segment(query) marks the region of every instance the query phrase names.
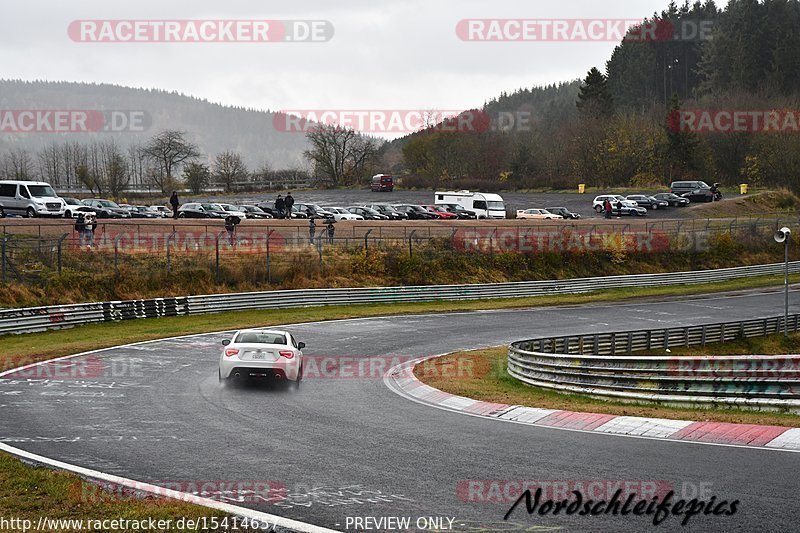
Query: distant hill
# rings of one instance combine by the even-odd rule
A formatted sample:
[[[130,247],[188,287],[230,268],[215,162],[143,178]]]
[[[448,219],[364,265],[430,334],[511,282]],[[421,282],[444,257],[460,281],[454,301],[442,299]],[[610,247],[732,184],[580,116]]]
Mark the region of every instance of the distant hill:
[[[304,133],[276,131],[273,125],[274,112],[221,105],[175,92],[125,87],[107,84],[36,81],[0,80],[0,110],[46,109],[107,110],[144,111],[151,122],[147,130],[139,133],[30,133],[0,134],[0,154],[13,147],[23,147],[34,153],[53,142],[105,140],[112,135],[122,147],[144,142],[155,133],[163,129],[186,130],[189,138],[199,145],[202,151],[209,159],[224,150],[233,150],[241,154],[248,166],[253,169],[266,162],[272,169],[306,167],[302,152],[308,147]]]

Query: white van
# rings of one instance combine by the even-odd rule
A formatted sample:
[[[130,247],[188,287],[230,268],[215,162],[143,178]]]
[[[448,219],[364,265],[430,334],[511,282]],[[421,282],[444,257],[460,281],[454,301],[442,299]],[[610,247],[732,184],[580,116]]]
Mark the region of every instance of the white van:
[[[52,216],[63,217],[67,203],[59,197],[48,183],[31,181],[0,181],[0,217],[4,217],[9,214],[16,214],[31,218],[39,216]]]
[[[478,219],[506,219],[506,208],[502,197],[496,194],[473,192],[462,190],[463,191],[435,192],[435,205],[457,204],[475,213]]]

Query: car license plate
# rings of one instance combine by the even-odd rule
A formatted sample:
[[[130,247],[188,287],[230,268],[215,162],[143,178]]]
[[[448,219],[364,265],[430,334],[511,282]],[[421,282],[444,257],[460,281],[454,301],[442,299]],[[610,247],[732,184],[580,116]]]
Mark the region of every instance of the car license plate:
[[[252,359],[255,360],[265,360],[266,358],[266,354],[262,352],[253,352],[252,355]]]

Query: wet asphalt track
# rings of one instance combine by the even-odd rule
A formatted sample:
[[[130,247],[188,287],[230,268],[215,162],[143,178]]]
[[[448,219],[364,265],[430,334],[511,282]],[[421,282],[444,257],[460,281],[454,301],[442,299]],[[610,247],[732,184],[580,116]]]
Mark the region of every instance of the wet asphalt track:
[[[697,488],[718,499],[740,499],[739,513],[731,517],[694,517],[686,531],[778,531],[795,529],[800,514],[796,500],[800,454],[761,450],[645,440],[516,425],[442,411],[412,402],[391,392],[380,379],[306,379],[298,393],[263,385],[224,388],[217,381],[217,359],[223,334],[215,334],[111,349],[87,356],[100,375],[90,380],[30,380],[31,375],[0,381],[0,442],[70,463],[142,481],[190,488],[202,482],[225,488],[219,481],[236,483],[267,482],[276,489],[226,501],[335,529],[344,529],[347,516],[455,516],[454,530],[642,531],[653,527],[648,517],[530,517],[520,508],[507,524],[501,521],[510,504],[468,502],[458,488],[467,480],[645,480],[671,485],[690,496]],[[541,334],[560,334],[693,324],[776,315],[782,308],[782,293],[775,293],[624,305],[467,313],[350,320],[290,326],[291,331],[308,344],[306,355],[425,355],[500,344]],[[680,529],[678,518],[669,518],[658,529]]]

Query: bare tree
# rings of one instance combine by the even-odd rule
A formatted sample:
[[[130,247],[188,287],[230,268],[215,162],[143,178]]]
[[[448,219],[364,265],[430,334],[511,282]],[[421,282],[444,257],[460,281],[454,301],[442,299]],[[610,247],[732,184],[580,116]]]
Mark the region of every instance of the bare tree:
[[[28,180],[34,177],[34,162],[29,152],[24,148],[20,147],[16,147],[5,154],[3,158],[3,174],[6,179],[24,180]]]
[[[316,172],[323,175],[334,185],[346,183],[359,176],[367,163],[377,155],[377,147],[374,141],[357,134],[354,130],[334,125],[326,125],[320,124],[307,133],[306,137],[312,145],[312,149],[305,151],[304,155],[313,165]]]
[[[39,169],[39,173],[42,178],[49,183],[56,185],[61,185],[63,180],[62,152],[59,145],[52,143],[45,147],[37,153],[37,157]]]
[[[103,143],[101,147],[102,161],[101,180],[112,196],[118,197],[131,181],[130,167],[123,152],[114,140]]]
[[[239,153],[228,150],[217,155],[214,162],[214,177],[217,182],[223,184],[227,192],[232,191],[234,184],[247,180],[249,173]]]
[[[200,153],[198,146],[186,139],[186,132],[175,130],[163,130],[152,138],[143,148],[143,152],[154,166],[150,177],[157,186],[161,188],[161,192],[167,192],[175,178],[174,174],[183,164],[199,157]]]

